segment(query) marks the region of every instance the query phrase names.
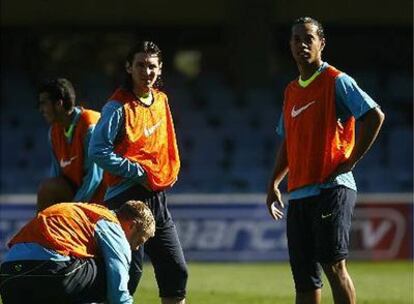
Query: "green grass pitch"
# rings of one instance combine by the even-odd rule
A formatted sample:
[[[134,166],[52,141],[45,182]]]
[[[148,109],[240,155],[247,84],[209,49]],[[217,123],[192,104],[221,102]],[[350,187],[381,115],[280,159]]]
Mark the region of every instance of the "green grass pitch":
[[[287,263],[189,263],[189,275],[187,304],[215,304],[219,303],[228,304],[283,304],[294,304],[294,290],[289,267]],[[358,304],[414,304],[413,291],[414,265],[412,261],[385,262],[361,262],[351,261],[347,264],[356,286]],[[151,264],[145,264],[144,275],[140,284],[139,290],[135,296],[135,303],[155,304],[160,303]],[[334,303],[325,277],[323,292],[322,303]]]
[[[287,263],[190,263],[187,304],[215,304],[219,303],[228,304],[275,304],[294,303],[294,290],[289,267]],[[348,267],[356,287],[358,304],[414,304],[413,293],[413,261],[385,262],[365,262],[349,261]],[[144,275],[135,298],[135,303],[159,303],[156,286],[151,264],[145,264]],[[322,303],[333,303],[330,289],[325,277],[324,283]]]

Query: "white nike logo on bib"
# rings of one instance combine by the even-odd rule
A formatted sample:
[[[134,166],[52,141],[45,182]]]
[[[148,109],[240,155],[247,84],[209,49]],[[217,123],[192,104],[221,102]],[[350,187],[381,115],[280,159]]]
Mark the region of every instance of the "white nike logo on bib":
[[[311,102],[310,102],[303,106],[297,109],[296,110],[294,105],[292,109],[291,112],[291,117],[294,118],[301,114],[301,113],[316,102],[317,101],[313,101]]]
[[[77,156],[73,156],[75,157],[72,157],[68,160],[64,161],[66,160],[61,159],[60,162],[60,167],[63,168],[64,168],[71,164],[73,160],[77,158]]]
[[[151,127],[147,128],[146,126],[144,129],[144,135],[147,137],[151,136],[160,126],[162,122],[162,120],[159,121]]]

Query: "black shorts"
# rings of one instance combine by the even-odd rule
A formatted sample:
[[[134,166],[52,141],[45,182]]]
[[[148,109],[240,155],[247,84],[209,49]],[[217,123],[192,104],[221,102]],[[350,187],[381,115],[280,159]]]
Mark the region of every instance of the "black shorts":
[[[129,200],[141,200],[150,208],[154,216],[156,223],[156,227],[155,236],[151,238],[138,250],[132,252],[132,259],[130,271],[129,291],[133,295],[142,275],[144,252],[148,255],[154,268],[156,278],[159,289],[159,293],[160,297],[173,297],[184,298],[186,293],[186,287],[188,274],[187,267],[182,249],[175,226],[168,209],[166,195],[164,191],[158,192],[151,192],[140,186],[134,186],[113,198],[109,199],[104,202],[110,209],[115,209],[120,207],[124,203]]]
[[[102,302],[106,300],[106,277],[103,263],[91,258],[83,259],[74,259],[64,262],[34,260],[5,262],[1,265],[0,272],[0,293],[2,298],[3,304],[11,304],[34,303],[38,304],[53,303],[79,303]]]
[[[331,264],[347,258],[349,250],[349,237],[352,217],[356,199],[356,191],[350,189],[343,186],[339,186],[334,188],[322,189],[320,195],[306,198],[289,201],[287,220],[287,232],[289,256],[293,276],[295,283],[295,287],[298,292],[304,292],[320,288],[322,287],[321,272],[320,264]]]

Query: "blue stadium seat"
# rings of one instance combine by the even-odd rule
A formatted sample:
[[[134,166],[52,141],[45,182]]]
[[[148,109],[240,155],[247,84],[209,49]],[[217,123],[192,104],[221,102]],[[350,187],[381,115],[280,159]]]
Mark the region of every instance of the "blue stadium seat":
[[[387,98],[400,100],[404,100],[411,103],[413,99],[413,80],[412,75],[408,75],[402,74],[398,72],[388,73],[388,80],[385,89],[385,94]]]
[[[392,179],[400,183],[401,187],[407,190],[412,189],[413,181],[413,132],[412,128],[406,127],[396,127],[389,132],[388,143],[386,147],[387,151],[387,162],[392,175]]]

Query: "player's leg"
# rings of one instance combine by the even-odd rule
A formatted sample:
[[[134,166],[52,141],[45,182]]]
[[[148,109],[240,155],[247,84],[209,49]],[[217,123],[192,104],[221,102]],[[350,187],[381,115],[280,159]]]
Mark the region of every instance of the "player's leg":
[[[150,258],[153,265],[161,299],[162,304],[185,304],[186,286],[188,275],[187,267],[176,229],[168,210],[165,194],[164,192],[159,192],[150,203],[150,207],[156,220],[156,229],[155,236],[147,241],[145,245],[145,251]]]
[[[69,303],[68,299],[64,297],[57,281],[51,274],[49,271],[51,261],[30,261],[20,260],[18,261],[9,261],[5,262],[1,265],[0,286],[0,291],[2,298],[3,304],[33,303],[37,304],[48,303],[58,303],[60,299],[62,303]],[[60,290],[60,296],[58,294]]]
[[[72,258],[69,265],[56,274],[63,278],[62,283],[61,282],[66,297],[70,298],[70,303],[102,303],[107,300],[106,271],[104,263],[102,259],[89,258],[77,259]]]
[[[335,187],[337,188],[327,189],[322,191],[319,207],[315,215],[315,229],[317,232],[316,249],[318,258],[329,281],[335,303],[356,303],[356,295],[354,286],[351,278],[347,270],[346,261],[349,251],[349,237],[353,212],[356,200],[356,192],[345,187]]]
[[[311,219],[313,203],[313,198],[304,198],[306,199],[292,200],[289,202],[287,218],[287,230],[288,246],[290,263],[296,290],[296,304],[318,304],[321,300],[321,291],[322,285],[320,265],[315,261],[314,252],[314,238],[312,228],[312,223]]]
[[[55,177],[44,180],[39,187],[37,195],[37,206],[38,212],[56,203],[65,202],[72,202],[74,195],[74,191],[72,186],[69,181],[62,177]]]
[[[145,202],[148,206],[148,201],[151,200],[152,194],[148,191],[141,187],[137,185],[129,188],[125,191],[111,198],[104,201],[104,205],[106,205],[109,209],[114,210],[120,208],[122,204],[130,200],[139,200]],[[129,276],[128,289],[131,295],[135,293],[143,273],[143,269],[144,253],[143,246],[139,246],[141,247],[137,250],[132,251],[131,259],[131,263],[129,272]]]
[[[141,247],[137,250],[133,250],[132,252],[131,259],[131,264],[129,272],[129,276],[128,289],[131,295],[134,295],[137,289],[139,283],[142,277],[143,272],[144,254],[143,246],[139,246]]]
[[[109,199],[104,202],[110,209],[117,209],[125,202],[132,199],[144,201],[152,212],[156,222],[156,229],[155,236],[147,241],[144,246],[145,251],[150,257],[155,270],[156,277],[162,299],[162,303],[178,303],[182,304],[185,303],[185,291],[188,274],[184,257],[175,227],[166,205],[166,200],[164,192],[157,193],[151,192],[139,186],[134,186],[114,197]],[[141,278],[143,267],[143,255],[141,247],[139,251],[133,251],[130,272],[129,290],[133,295]]]
[[[167,298],[163,297],[165,298],[161,298],[161,303],[164,304],[184,304],[186,303],[185,298],[178,297],[176,298]]]
[[[84,300],[99,301],[104,301],[106,292],[105,289],[98,290],[97,286],[106,286],[103,284],[96,284],[92,281],[96,279],[105,281],[105,274],[98,276],[93,264],[86,259],[72,259],[68,261],[34,260],[22,260],[5,262],[1,265],[0,290],[4,304],[31,303],[39,304],[50,303],[79,303]],[[89,291],[94,292],[94,296],[89,298]]]
[[[331,264],[324,264],[322,265],[331,287],[333,295],[334,301],[336,304],[343,303],[356,303],[356,294],[353,282],[347,270],[346,263],[345,259]]]
[[[179,243],[178,236],[175,230],[175,226],[169,226],[160,229],[157,237],[152,239],[150,245],[146,244],[147,253],[150,257],[153,265],[158,286],[159,286],[159,293],[162,304],[185,304],[186,286],[188,275],[187,267],[186,265],[181,247]]]
[[[23,303],[28,300],[27,296],[27,292],[25,292],[22,280],[24,278],[19,278],[15,279],[20,271],[23,267],[17,263],[5,262],[1,264],[0,275],[0,293],[3,304]]]

